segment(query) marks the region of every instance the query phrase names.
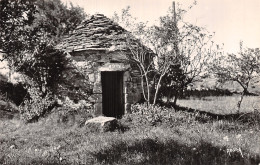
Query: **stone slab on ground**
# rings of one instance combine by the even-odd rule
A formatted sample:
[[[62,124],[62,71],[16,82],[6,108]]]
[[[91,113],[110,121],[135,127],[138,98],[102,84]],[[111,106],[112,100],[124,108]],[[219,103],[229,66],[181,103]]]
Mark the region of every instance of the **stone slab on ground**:
[[[118,127],[118,122],[116,118],[112,117],[98,116],[100,117],[96,117],[86,121],[85,124],[86,127],[92,132],[104,132],[113,131],[117,129]]]

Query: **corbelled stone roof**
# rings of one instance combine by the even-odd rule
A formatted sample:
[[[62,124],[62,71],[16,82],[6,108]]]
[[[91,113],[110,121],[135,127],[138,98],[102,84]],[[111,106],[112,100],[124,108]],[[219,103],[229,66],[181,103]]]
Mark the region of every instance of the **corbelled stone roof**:
[[[71,32],[67,35],[63,37],[62,41],[57,45],[57,48],[65,50],[68,52],[76,51],[91,50],[108,50],[112,48],[119,47],[120,47],[120,42],[118,42],[118,41],[122,40],[123,42],[123,34],[126,33],[126,30],[108,18],[101,14],[96,14],[87,19],[80,24],[75,30]],[[116,41],[115,43],[115,38],[117,38],[117,42]]]

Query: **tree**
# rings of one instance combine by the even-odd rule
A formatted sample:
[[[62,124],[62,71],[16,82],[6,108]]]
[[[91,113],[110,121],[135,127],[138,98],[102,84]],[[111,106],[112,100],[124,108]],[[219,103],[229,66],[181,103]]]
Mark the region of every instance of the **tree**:
[[[42,32],[42,36],[44,36],[48,38],[48,39],[52,39],[55,43],[59,42],[60,38],[64,35],[75,29],[86,17],[86,15],[83,8],[78,7],[80,6],[74,6],[71,2],[69,6],[68,5],[63,3],[59,0],[37,0],[35,4],[37,7],[38,12],[35,15],[35,17],[34,26],[40,28],[38,29]]]
[[[245,48],[243,47],[243,43],[241,40],[240,45],[240,50],[238,54],[229,54],[226,56],[222,55],[222,56],[216,58],[214,63],[212,63],[212,67],[211,69],[215,74],[217,77],[219,82],[223,82],[232,81],[237,82],[243,89],[241,96],[241,98],[237,105],[238,109],[238,113],[239,112],[242,100],[243,100],[244,95],[250,94],[249,93],[248,88],[250,83],[255,80],[256,77],[259,77],[260,69],[260,52],[259,48],[254,49],[250,48]]]
[[[151,81],[151,76],[153,73],[154,69],[154,65],[153,61],[154,53],[149,49],[139,40],[133,39],[133,37],[132,35],[128,33],[129,34],[125,36],[125,45],[129,51],[130,49],[131,54],[126,54],[128,58],[128,60],[138,67],[138,68],[140,72],[141,84],[143,96],[145,100],[148,104],[149,106],[151,99],[151,85],[150,87]]]
[[[26,98],[20,112],[26,114],[26,119],[29,120],[37,118],[48,110],[53,108],[55,91],[60,79],[62,71],[64,70],[67,60],[65,57],[65,53],[55,48],[56,43],[59,42],[60,37],[65,34],[74,29],[86,16],[82,8],[71,5],[70,8],[59,0],[49,1],[51,0],[11,0],[1,0],[0,3],[0,49],[3,53],[3,59],[7,60],[10,67],[13,70],[24,74],[25,81],[29,97]]]
[[[15,1],[1,0],[0,5],[1,9],[0,13],[1,17],[1,33],[0,48],[4,54],[3,59],[8,60],[10,68],[13,70],[24,73],[28,76],[35,80],[36,83],[40,83],[39,87],[43,86],[42,81],[38,81],[39,79],[52,80],[45,76],[51,75],[49,68],[59,65],[50,65],[53,63],[48,60],[50,54],[57,54],[58,50],[55,50],[55,46],[61,36],[74,29],[86,16],[82,8],[73,6],[71,3],[69,7],[65,5],[59,0],[52,1],[48,0],[41,1],[41,0],[34,1],[28,0],[13,0]],[[47,49],[49,54],[43,53],[41,53]],[[57,83],[56,80],[52,82],[48,82],[48,84]],[[63,56],[62,51],[59,56]],[[44,74],[40,72],[46,72]]]
[[[168,98],[168,102],[171,96],[172,98],[172,93],[174,93],[174,105],[175,107],[178,98],[182,93],[185,88],[190,84],[195,82],[199,80],[206,75],[206,69],[207,63],[211,57],[213,53],[213,49],[212,48],[214,44],[212,40],[212,35],[206,29],[191,24],[183,21],[183,16],[187,11],[178,8],[176,13],[175,10],[175,5],[173,2],[173,10],[172,8],[167,16],[161,17],[160,22],[160,26],[154,26],[152,35],[150,35],[154,38],[149,40],[152,41],[153,48],[158,56],[158,66],[160,66],[156,70],[159,76],[158,85],[162,82],[163,88],[168,90],[162,90]],[[154,104],[156,100],[156,94],[155,94]],[[156,87],[160,88],[161,85]]]
[[[25,0],[15,0],[11,1],[7,0],[1,0],[0,3],[0,49],[4,55],[2,60],[6,59],[9,63],[9,65],[14,66],[20,61],[25,52],[30,52],[31,54],[35,41],[35,37],[31,32],[30,27],[33,23],[35,16],[36,11],[36,7],[34,4],[35,1]]]
[[[212,40],[212,35],[206,29],[187,23],[183,21],[183,15],[187,12],[179,8],[175,12],[175,3],[173,3],[173,7],[168,15],[160,18],[160,25],[158,26],[147,27],[145,23],[136,23],[134,18],[132,18],[128,8],[122,11],[122,16],[116,15],[116,20],[122,18],[121,22],[129,29],[132,29],[131,34],[139,40],[145,47],[150,49],[154,52],[153,57],[153,62],[148,65],[144,64],[145,60],[138,60],[139,65],[147,66],[145,69],[141,68],[142,76],[146,77],[145,80],[149,98],[149,102],[151,97],[154,105],[158,99],[158,94],[162,85],[168,86],[169,92],[174,91],[175,99],[174,103],[175,105],[180,94],[186,86],[198,80],[205,75],[207,62],[211,57],[213,43]],[[132,48],[133,43],[126,40],[127,45],[125,45],[133,51],[132,55],[139,58],[147,55],[141,45],[137,45]],[[167,91],[167,96],[172,96]],[[127,36],[126,39],[130,38],[132,36]],[[178,76],[174,76],[176,72]]]
[[[125,47],[121,50],[123,54],[127,56],[128,60],[132,63],[133,67],[137,67],[139,69],[140,73],[141,84],[143,97],[144,99],[148,104],[149,106],[151,99],[151,78],[153,74],[154,68],[154,64],[153,60],[154,54],[152,50],[147,46],[148,42],[148,36],[149,34],[146,28],[146,23],[141,22],[137,22],[137,19],[132,16],[130,12],[130,8],[129,6],[124,9],[123,8],[121,14],[115,13],[112,19],[112,20],[116,22],[121,26],[127,30],[129,31],[127,32],[126,32],[122,35],[118,37],[121,39],[115,38],[114,37],[115,42],[123,42],[120,44],[125,44]],[[125,53],[125,49],[129,50],[131,54]]]

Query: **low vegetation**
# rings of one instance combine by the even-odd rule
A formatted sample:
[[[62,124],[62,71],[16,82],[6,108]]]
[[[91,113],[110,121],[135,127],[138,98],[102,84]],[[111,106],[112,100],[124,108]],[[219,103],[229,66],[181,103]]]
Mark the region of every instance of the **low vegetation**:
[[[16,118],[11,119],[1,118],[0,131],[0,163],[3,164],[255,164],[260,163],[260,137],[260,116],[259,112],[222,118],[217,118],[209,114],[201,113],[197,111],[191,112],[179,110],[171,108],[157,106],[153,107],[147,107],[141,104],[132,106],[132,114],[128,114],[119,120],[123,129],[113,132],[102,133],[94,132],[83,126],[86,118],[91,118],[90,111],[81,110],[77,111],[67,110],[57,109],[51,114],[35,123],[31,123],[25,124]]]
[[[237,113],[237,104],[240,99],[240,95],[233,95],[231,96],[226,96],[218,97],[214,96],[197,98],[198,97],[191,97],[186,99],[182,99],[178,100],[178,104],[183,107],[187,107],[202,111],[208,112],[216,114],[233,114]],[[244,96],[244,99],[241,105],[240,110],[241,113],[245,113],[252,112],[255,110],[259,110],[260,108],[260,97],[258,96]]]
[[[2,0],[0,6],[1,19],[0,24],[0,61],[7,60],[11,76],[12,72],[18,72],[23,74],[24,82],[16,85],[7,82],[7,78],[0,83],[0,164],[141,164],[241,164],[260,164],[260,96],[247,96],[250,83],[256,89],[256,84],[252,83],[253,78],[259,78],[259,49],[246,49],[240,52],[241,57],[229,54],[231,61],[225,60],[222,56],[217,63],[212,57],[219,54],[219,48],[212,50],[213,46],[220,47],[213,43],[211,34],[206,29],[181,21],[186,11],[180,8],[175,11],[175,5],[165,17],[161,17],[159,26],[147,28],[145,23],[135,24],[139,33],[136,37],[143,43],[136,53],[131,60],[135,61],[140,68],[144,97],[146,104],[132,105],[132,113],[124,115],[119,121],[120,124],[117,131],[104,133],[94,132],[84,124],[87,119],[92,118],[93,110],[92,104],[82,103],[83,107],[77,107],[79,99],[86,100],[92,92],[91,84],[80,82],[73,87],[68,84],[73,78],[65,68],[69,65],[68,55],[64,52],[57,50],[55,45],[61,40],[61,36],[75,29],[86,16],[82,8],[72,5],[68,6],[63,4],[60,0],[52,1],[42,1],[18,0],[14,1]],[[183,95],[190,96],[194,93],[199,93],[204,96],[209,94],[210,90],[183,93],[189,85],[214,76],[218,78],[219,82],[233,81],[239,83],[243,89],[241,97],[231,95],[234,93],[223,90],[210,91],[220,96],[227,95],[233,96],[179,99]],[[143,50],[144,45],[150,45],[155,53],[153,60],[147,65]],[[71,74],[84,80],[84,74],[71,70]],[[213,73],[209,72],[208,62],[214,62]],[[130,16],[127,9],[122,12],[129,19],[124,19],[128,24]],[[64,96],[64,102],[76,106],[68,106],[62,103],[58,96]],[[167,107],[163,105],[161,98],[167,97]],[[69,96],[75,94],[74,105]],[[168,99],[173,97],[175,98],[171,103]],[[65,93],[58,92],[59,87]],[[226,63],[230,65],[216,65]],[[228,66],[225,69],[219,66]],[[160,106],[154,104],[161,102]]]

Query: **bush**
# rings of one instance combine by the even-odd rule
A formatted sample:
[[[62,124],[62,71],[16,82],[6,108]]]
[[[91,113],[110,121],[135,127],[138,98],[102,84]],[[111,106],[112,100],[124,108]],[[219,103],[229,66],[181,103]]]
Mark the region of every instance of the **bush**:
[[[157,125],[164,122],[168,122],[171,121],[172,117],[172,116],[175,111],[173,108],[169,108],[156,105],[155,106],[151,105],[148,106],[144,104],[135,104],[134,106],[133,104],[131,108],[132,114],[128,114],[124,115],[123,119],[127,121],[135,120],[134,123],[138,123],[142,125],[145,124],[153,125]]]
[[[19,106],[19,110],[21,114],[22,119],[23,119],[28,122],[38,120],[38,118],[46,114],[46,112],[50,111],[56,104],[56,101],[51,93],[47,93],[46,95],[43,95],[41,91],[40,93],[40,90],[34,87],[30,87],[28,90],[28,92],[30,96],[31,97],[27,99]]]

